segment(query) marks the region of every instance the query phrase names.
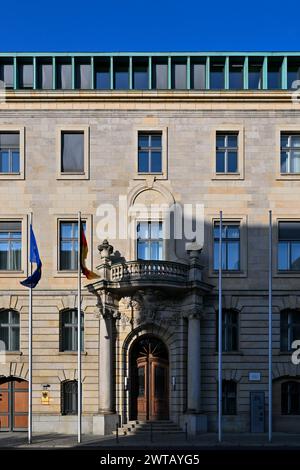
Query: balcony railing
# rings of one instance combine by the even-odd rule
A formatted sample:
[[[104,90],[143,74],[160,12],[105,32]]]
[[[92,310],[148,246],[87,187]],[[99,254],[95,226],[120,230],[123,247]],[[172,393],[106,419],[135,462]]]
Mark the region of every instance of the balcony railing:
[[[181,281],[188,281],[188,276],[189,266],[181,263],[166,261],[150,261],[141,260],[137,261],[132,261],[124,263],[113,264],[111,268],[111,281],[115,282],[145,279],[155,279]]]

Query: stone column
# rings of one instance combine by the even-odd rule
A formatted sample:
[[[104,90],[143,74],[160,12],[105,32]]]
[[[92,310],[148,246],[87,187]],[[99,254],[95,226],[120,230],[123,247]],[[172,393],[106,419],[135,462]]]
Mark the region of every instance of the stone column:
[[[199,413],[201,410],[201,366],[200,333],[200,314],[191,314],[188,318],[188,368],[187,372],[188,380],[188,398],[187,402],[188,408],[188,413]]]
[[[119,419],[114,408],[114,399],[113,395],[114,389],[113,384],[114,386],[113,347],[113,324],[114,320],[112,311],[107,312],[103,311],[100,317],[100,321],[99,362],[99,414],[93,416],[93,434],[106,435],[111,434],[118,424]]]
[[[99,347],[100,360],[99,369],[100,367],[99,386],[100,413],[113,413],[113,374],[112,351],[112,319],[110,315],[101,315],[100,324],[100,349]]]

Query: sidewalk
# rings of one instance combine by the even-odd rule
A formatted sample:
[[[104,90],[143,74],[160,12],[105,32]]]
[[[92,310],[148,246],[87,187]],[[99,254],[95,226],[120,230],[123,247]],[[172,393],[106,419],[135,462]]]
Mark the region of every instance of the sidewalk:
[[[211,433],[200,435],[196,437],[190,437],[186,440],[185,435],[173,436],[160,434],[158,435],[153,434],[153,441],[150,440],[150,436],[144,435],[120,436],[118,443],[115,436],[106,436],[84,435],[80,446],[77,442],[77,436],[57,434],[37,434],[33,436],[32,445],[27,444],[27,433],[16,433],[4,432],[0,434],[0,449],[6,448],[31,449],[48,449],[79,448],[84,449],[99,448],[108,449],[110,448],[115,450],[125,448],[145,449],[158,448],[197,448],[201,449],[222,448],[260,448],[264,449],[277,447],[284,448],[296,448],[300,449],[300,434],[290,434],[274,433],[272,443],[269,443],[267,434],[224,434],[222,444],[218,444],[216,433]]]

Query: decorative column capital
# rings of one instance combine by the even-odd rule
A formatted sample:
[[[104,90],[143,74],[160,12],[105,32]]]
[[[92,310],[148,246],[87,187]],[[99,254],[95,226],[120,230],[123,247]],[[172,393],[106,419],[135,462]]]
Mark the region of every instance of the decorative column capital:
[[[183,313],[183,317],[190,319],[196,319],[200,320],[201,319],[203,315],[203,311],[199,308],[192,308],[187,310]]]

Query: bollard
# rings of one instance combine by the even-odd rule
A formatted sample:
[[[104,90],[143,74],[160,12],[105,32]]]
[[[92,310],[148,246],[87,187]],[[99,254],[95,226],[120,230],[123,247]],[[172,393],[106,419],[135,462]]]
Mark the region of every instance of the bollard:
[[[153,434],[152,423],[150,423],[150,442],[153,442]]]
[[[185,440],[188,441],[188,424],[186,421],[185,426]]]

